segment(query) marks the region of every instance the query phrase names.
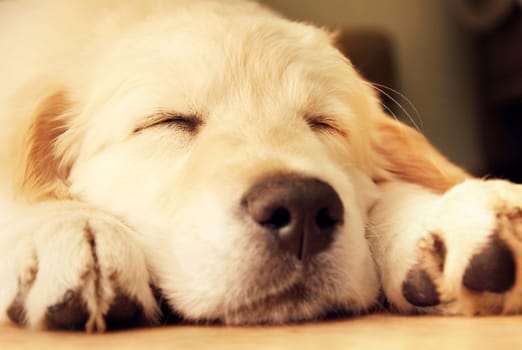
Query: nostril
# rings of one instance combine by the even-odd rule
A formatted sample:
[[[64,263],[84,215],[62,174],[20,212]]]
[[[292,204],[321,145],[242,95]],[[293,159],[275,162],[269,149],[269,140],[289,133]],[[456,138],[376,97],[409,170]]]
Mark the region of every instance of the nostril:
[[[291,219],[291,215],[288,209],[287,209],[283,207],[278,207],[273,211],[271,216],[260,224],[271,229],[280,229],[286,226],[290,223]]]
[[[340,221],[340,219],[336,218],[328,208],[321,208],[317,213],[315,222],[317,227],[321,230],[326,230],[335,227]]]
[[[241,200],[242,212],[248,220],[248,225],[256,232],[267,233],[267,242],[276,243],[278,251],[294,255],[300,260],[306,260],[327,249],[334,240],[336,233],[343,224],[344,218],[344,209],[342,201],[332,186],[321,180],[314,178],[295,176],[284,174],[277,174],[263,179],[250,188]]]

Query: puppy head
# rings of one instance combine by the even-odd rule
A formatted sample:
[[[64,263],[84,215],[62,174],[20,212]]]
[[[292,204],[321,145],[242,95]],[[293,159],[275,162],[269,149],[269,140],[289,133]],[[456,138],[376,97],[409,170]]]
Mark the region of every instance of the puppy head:
[[[95,55],[90,82],[69,80],[67,86],[75,100],[75,113],[65,118],[65,129],[42,142],[52,144],[59,169],[70,169],[66,180],[71,195],[121,217],[138,231],[156,283],[173,308],[190,320],[218,319],[230,323],[283,322],[313,318],[334,310],[362,311],[370,307],[377,299],[378,285],[375,267],[363,234],[367,211],[377,196],[373,178],[382,172],[380,159],[387,153],[374,151],[371,134],[383,117],[371,89],[359,77],[349,63],[331,44],[327,33],[310,26],[290,22],[250,4],[214,4],[210,10],[204,1],[189,11],[163,11],[149,14],[148,19],[110,34],[111,43]],[[39,172],[46,184],[58,173]],[[320,237],[312,238],[306,231],[318,232]]]

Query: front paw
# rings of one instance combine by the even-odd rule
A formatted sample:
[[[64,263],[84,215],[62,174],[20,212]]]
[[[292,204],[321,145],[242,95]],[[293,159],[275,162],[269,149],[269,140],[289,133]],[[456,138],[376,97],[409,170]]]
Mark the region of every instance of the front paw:
[[[522,261],[522,186],[502,181],[484,181],[472,180],[457,186],[441,198],[427,219],[423,236],[417,240],[414,258],[402,280],[400,297],[394,292],[395,299],[391,301],[401,309],[408,309],[413,306],[417,311],[469,315],[521,313],[522,309],[522,273],[519,268]]]
[[[135,243],[133,231],[116,219],[104,213],[90,209],[56,203],[40,208],[21,222],[15,222],[8,227],[0,243],[0,274],[2,281],[0,288],[0,311],[14,322],[36,328],[83,329],[90,331],[104,331],[107,326],[117,326],[155,322],[157,315],[157,305],[149,285],[150,280],[143,255]]]

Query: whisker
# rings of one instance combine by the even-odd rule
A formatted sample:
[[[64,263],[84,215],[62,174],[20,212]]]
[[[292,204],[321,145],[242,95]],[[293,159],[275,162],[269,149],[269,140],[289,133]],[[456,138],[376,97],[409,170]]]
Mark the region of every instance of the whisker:
[[[422,132],[424,126],[418,110],[410,99],[409,99],[403,94],[396,90],[381,84],[376,83],[368,82],[372,87],[392,101],[407,118],[413,125],[417,130]],[[401,103],[389,93],[384,90],[384,88],[396,94],[406,101],[408,106],[413,110],[415,116],[419,121],[419,125],[415,120],[415,119]],[[387,107],[386,109],[389,113],[390,109],[391,108]]]
[[[399,121],[400,121],[399,119],[393,110],[388,106],[384,103],[381,102],[381,105],[383,108],[394,120]],[[400,133],[401,131],[401,135],[404,139],[404,136],[402,124],[401,123]]]
[[[404,94],[399,91],[382,84],[376,83],[372,83],[374,87],[378,87],[384,89],[386,89],[396,94],[400,97],[407,102],[408,106],[414,111],[414,114],[422,125],[422,119],[418,110],[413,102]]]

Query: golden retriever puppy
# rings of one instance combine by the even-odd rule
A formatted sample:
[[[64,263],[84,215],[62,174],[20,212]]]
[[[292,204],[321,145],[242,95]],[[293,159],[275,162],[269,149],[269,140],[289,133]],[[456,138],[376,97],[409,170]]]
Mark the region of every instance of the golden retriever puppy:
[[[313,26],[289,21],[250,1],[120,0],[19,0],[0,3],[0,74],[0,231],[0,318],[35,328],[85,328],[89,331],[103,331],[107,325],[159,321],[158,297],[185,319],[199,321],[217,320],[229,324],[280,323],[318,318],[330,312],[364,312],[377,305],[381,288],[397,310],[449,313],[519,312],[522,288],[516,267],[521,251],[521,187],[506,182],[470,180],[465,172],[448,162],[418,133],[384,115],[370,85],[361,79],[347,59],[332,45],[330,34]]]

